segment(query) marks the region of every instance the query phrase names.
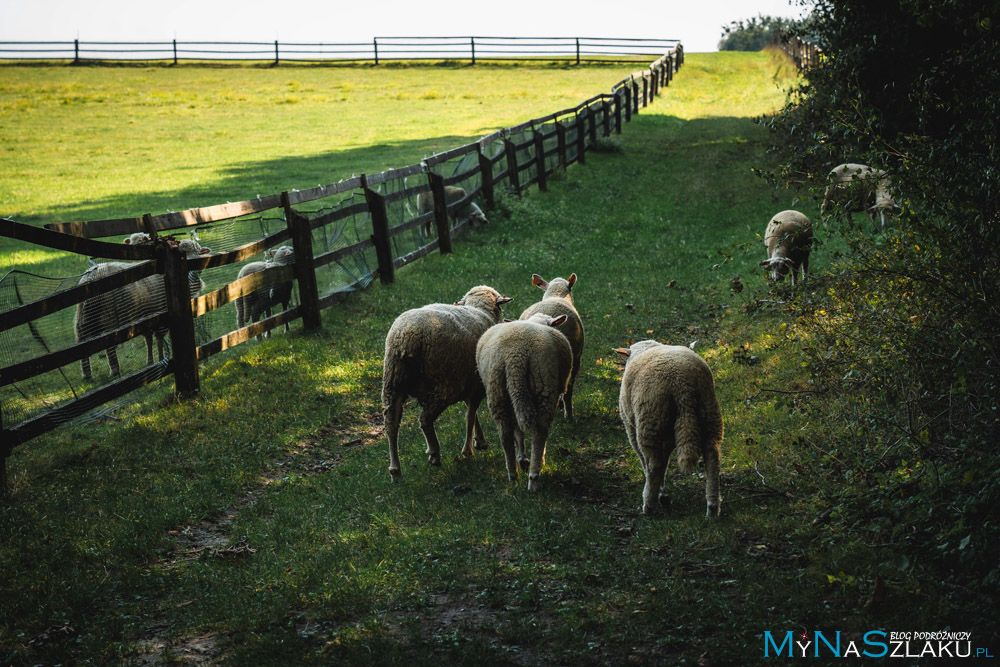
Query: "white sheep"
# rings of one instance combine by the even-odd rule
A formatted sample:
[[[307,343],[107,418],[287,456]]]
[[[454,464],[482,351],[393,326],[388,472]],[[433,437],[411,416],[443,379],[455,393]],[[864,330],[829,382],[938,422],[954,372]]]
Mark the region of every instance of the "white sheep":
[[[782,281],[786,273],[790,271],[792,285],[796,283],[797,274],[801,269],[802,279],[806,278],[813,239],[812,227],[808,218],[800,212],[793,210],[785,210],[774,215],[766,226],[764,241],[768,254],[768,259],[759,263],[769,271],[771,279],[775,281]]]
[[[832,206],[836,207],[846,213],[849,219],[853,221],[851,214],[855,212],[867,212],[873,221],[877,213],[882,226],[885,227],[885,213],[899,208],[891,193],[891,183],[885,171],[874,169],[864,164],[848,163],[833,167],[828,176],[820,213],[825,217]]]
[[[77,304],[74,320],[74,329],[77,342],[103,335],[138,320],[166,310],[166,298],[164,277],[157,273],[119,288],[97,295]],[[94,265],[84,273],[78,284],[85,284],[135,265],[127,262],[107,262]],[[167,328],[159,328],[152,332],[145,333],[148,366],[153,363],[152,341],[154,332],[157,338],[158,359],[164,359],[164,340]],[[185,239],[176,244],[178,248],[190,258],[211,251],[190,239]],[[120,367],[117,355],[117,346],[113,345],[106,350],[111,374],[116,377],[120,375]],[[189,271],[188,280],[190,293],[192,297],[202,290],[205,285],[197,271]],[[83,378],[89,381],[92,377],[90,359],[88,355],[81,360]]]
[[[573,355],[569,341],[557,328],[568,320],[565,314],[553,317],[544,313],[536,313],[528,319],[508,322],[492,327],[480,338],[476,352],[477,366],[486,390],[488,405],[500,432],[509,480],[516,482],[519,464],[528,469],[528,491],[538,490],[538,477],[544,462],[545,444],[560,397],[566,392],[571,373]],[[524,456],[524,433],[531,435],[531,462]]]
[[[383,376],[382,401],[385,413],[385,425],[390,451],[390,473],[395,480],[402,475],[398,452],[398,432],[406,397],[415,397],[421,405],[420,424],[426,442],[429,464],[441,466],[439,442],[433,424],[437,417],[448,407],[460,401],[466,402],[466,438],[461,454],[471,457],[474,431],[477,448],[485,448],[485,442],[477,416],[477,409],[486,393],[476,368],[476,346],[481,335],[490,327],[503,319],[501,306],[511,300],[489,286],[478,286],[469,290],[462,299],[454,304],[433,304],[406,311],[396,318],[386,337]]]
[[[488,223],[486,216],[475,202],[470,202],[452,217],[457,222],[468,220],[473,227],[479,227]],[[418,215],[422,215],[434,210],[433,192],[427,191],[419,194],[417,199]],[[444,186],[446,204],[450,205],[464,198],[467,193],[463,188],[456,186]],[[425,228],[428,235],[430,232],[430,223],[426,223]]]
[[[562,399],[564,414],[568,419],[573,417],[572,403],[573,391],[580,367],[585,340],[584,329],[578,312],[575,308],[571,290],[578,278],[574,272],[568,279],[556,278],[549,282],[545,281],[539,274],[533,274],[531,283],[544,291],[544,295],[540,301],[528,307],[520,316],[521,321],[528,319],[537,313],[544,313],[554,317],[565,315],[568,320],[558,329],[568,338],[573,354],[573,362],[569,385]]]
[[[645,476],[643,495],[643,513],[652,515],[657,509],[657,500],[664,506],[669,505],[669,496],[662,490],[668,459],[676,445],[679,468],[686,473],[693,472],[700,456],[704,460],[707,507],[707,516],[718,516],[721,501],[719,491],[720,444],[723,438],[723,424],[716,396],[713,375],[706,362],[696,353],[686,347],[665,345],[652,340],[644,340],[616,350],[628,356],[622,379],[619,401],[620,413],[631,445],[640,460]]]
[[[286,310],[291,299],[292,287],[291,280],[276,285],[262,288],[236,299],[235,303],[237,314],[237,328],[242,328],[248,324],[258,321],[264,317],[270,317],[272,308],[278,304],[282,304],[282,310]],[[274,266],[284,266],[294,264],[294,250],[288,246],[281,246],[274,251],[270,258],[265,261],[250,262],[242,267],[238,274],[238,279]],[[287,322],[284,327],[287,333],[290,329]],[[270,330],[264,334],[270,337]],[[262,337],[257,335],[258,340]]]
[[[123,243],[127,245],[149,245],[153,243],[151,236],[144,232],[137,232],[130,235],[130,236],[123,240]]]

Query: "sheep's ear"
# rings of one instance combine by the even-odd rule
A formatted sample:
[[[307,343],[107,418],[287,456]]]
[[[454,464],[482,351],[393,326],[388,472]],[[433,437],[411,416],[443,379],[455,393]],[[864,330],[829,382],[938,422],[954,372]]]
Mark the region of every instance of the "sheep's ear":
[[[532,285],[538,287],[543,290],[547,290],[548,284],[539,274],[533,274],[532,279]]]
[[[460,302],[462,301],[457,301],[452,305],[459,306],[464,305]]]
[[[504,318],[503,321],[503,323],[508,323],[515,322],[516,320],[509,318]]]
[[[569,276],[568,281],[569,287],[572,288],[575,283],[577,279],[577,277],[575,273],[573,273]]]
[[[770,265],[771,260],[769,258],[768,260],[764,260],[759,263],[759,266],[764,267],[766,267]]]
[[[507,303],[513,300],[513,297],[501,296],[497,299],[496,304],[498,305],[502,305]]]
[[[125,245],[129,245],[131,244],[131,240],[130,238],[126,238],[123,242]]]
[[[614,349],[615,352],[624,356],[630,356],[630,349],[628,348],[619,347]]]
[[[552,319],[548,324],[553,327],[558,327],[562,325],[567,319],[567,315],[563,314],[556,317]]]

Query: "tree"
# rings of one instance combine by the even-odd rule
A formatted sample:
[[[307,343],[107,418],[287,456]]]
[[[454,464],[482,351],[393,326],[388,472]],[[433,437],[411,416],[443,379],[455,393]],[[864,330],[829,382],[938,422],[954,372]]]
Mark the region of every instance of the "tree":
[[[760,51],[771,43],[774,31],[779,30],[790,30],[798,25],[797,21],[787,18],[767,16],[762,14],[757,17],[734,21],[727,26],[723,26],[722,38],[717,46],[719,51]]]

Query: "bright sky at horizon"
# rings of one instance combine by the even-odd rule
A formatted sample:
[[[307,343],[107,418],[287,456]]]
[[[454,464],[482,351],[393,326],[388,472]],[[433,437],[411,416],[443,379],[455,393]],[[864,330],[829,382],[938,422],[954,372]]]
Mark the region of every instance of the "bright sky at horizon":
[[[642,0],[619,3],[581,3],[575,11],[570,3],[545,3],[528,0],[509,0],[496,4],[466,0],[433,0],[425,1],[377,0],[371,4],[305,0],[223,2],[218,0],[176,0],[156,3],[145,0],[0,0],[0,41],[44,40],[49,41],[158,41],[163,40],[202,41],[365,42],[377,36],[423,36],[596,37],[680,39],[687,52],[715,51],[724,25],[760,14],[796,18],[802,16],[802,9],[796,0]]]

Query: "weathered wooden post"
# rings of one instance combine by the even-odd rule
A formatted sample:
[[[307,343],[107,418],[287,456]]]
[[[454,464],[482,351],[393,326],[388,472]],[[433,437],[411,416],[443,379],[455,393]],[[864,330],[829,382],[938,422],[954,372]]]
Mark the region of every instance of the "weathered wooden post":
[[[427,171],[431,189],[433,202],[433,209],[439,241],[439,247],[442,254],[452,253],[452,248],[444,181],[443,177],[431,171]]]
[[[493,167],[492,160],[483,152],[483,148],[481,145],[478,152],[478,158],[480,166],[481,181],[481,189],[484,199],[484,203],[487,209],[493,209],[495,204],[493,174],[492,167]]]
[[[470,37],[471,57],[471,64],[474,65],[476,64],[475,41],[475,37]]]
[[[559,162],[560,166],[564,171],[568,165],[567,142],[567,131],[563,123],[557,120],[556,122],[558,150]]]
[[[518,164],[515,145],[511,142],[509,138],[505,136],[503,141],[508,167],[508,177],[511,188],[513,192],[516,196],[520,196],[520,186],[519,179]]]
[[[625,106],[625,116],[626,122],[630,122],[632,114],[631,87],[631,83],[627,83],[621,88],[624,90]]]
[[[540,191],[547,191],[547,177],[545,160],[544,137],[540,131],[533,129],[533,133],[535,153],[535,158],[538,187]]]
[[[639,112],[639,87],[633,78],[632,83],[632,98],[634,107],[633,109],[633,113],[638,114]]]
[[[279,64],[279,47],[278,42],[276,39],[274,43],[275,55],[274,66],[278,66]]]
[[[390,284],[394,282],[394,267],[388,225],[388,219],[384,197],[368,187],[366,175],[362,174],[360,178],[371,217],[373,230],[372,239],[375,247],[378,264],[380,281],[384,284]]]
[[[200,388],[193,310],[191,304],[191,293],[189,279],[188,260],[186,254],[178,248],[164,245],[159,245],[157,252],[164,268],[164,279],[171,346],[171,363],[175,381],[176,394],[180,397],[189,397],[198,393]]]
[[[621,95],[616,91],[614,95],[615,132],[619,135],[622,133],[622,112]]]
[[[318,287],[313,259],[312,233],[309,219],[291,207],[288,191],[281,193],[281,201],[285,211],[286,223],[290,232],[295,258],[293,266],[298,284],[303,328],[307,330],[315,330],[321,328],[321,319],[319,302]]]
[[[597,141],[597,122],[596,115],[588,104],[587,112],[589,123],[589,127],[590,143],[591,147],[595,146]]]
[[[80,61],[79,58],[79,39],[74,39],[74,57],[73,64],[78,65]]]
[[[377,66],[379,63],[379,58],[377,38],[373,38],[374,63]]]
[[[172,42],[173,48],[173,64],[176,66],[178,63],[177,48],[177,40],[173,38]]]
[[[576,38],[576,65],[580,65],[581,60],[580,55],[580,42],[579,38]]]
[[[608,137],[611,133],[610,104],[606,99],[602,99],[601,103],[602,105],[602,113],[603,135],[604,137]]]
[[[649,100],[648,94],[649,90],[649,86],[648,77],[643,73],[642,80],[642,106],[644,107],[648,106]]]
[[[578,163],[583,164],[586,162],[585,152],[586,148],[585,120],[580,110],[576,113],[576,134],[577,156]]]

